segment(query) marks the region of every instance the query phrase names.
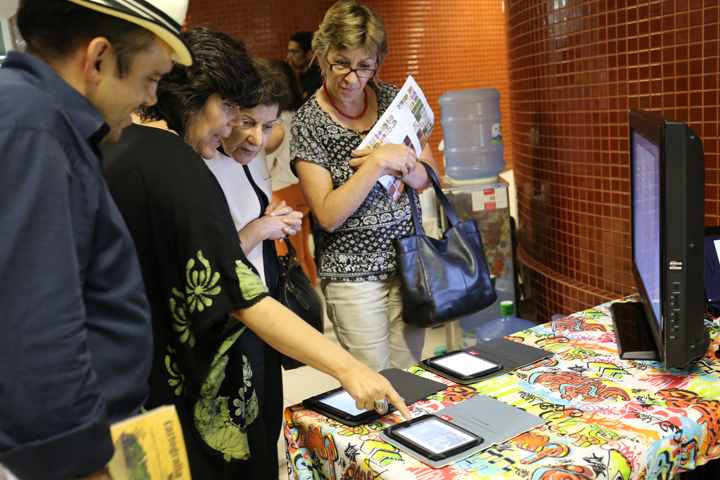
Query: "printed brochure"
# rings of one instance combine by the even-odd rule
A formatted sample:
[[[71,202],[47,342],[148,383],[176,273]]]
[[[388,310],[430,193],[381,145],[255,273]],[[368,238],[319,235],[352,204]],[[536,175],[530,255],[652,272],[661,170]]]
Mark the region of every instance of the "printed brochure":
[[[386,143],[405,144],[414,148],[418,159],[433,130],[434,120],[434,114],[423,93],[411,75],[407,80],[393,101],[357,149],[370,148],[378,148]],[[385,188],[396,202],[402,192],[402,181],[391,175],[386,175],[377,180]]]
[[[110,476],[115,480],[190,480],[190,470],[181,426],[174,404],[157,408],[117,423],[111,426],[111,433],[115,447],[115,453],[108,465]]]

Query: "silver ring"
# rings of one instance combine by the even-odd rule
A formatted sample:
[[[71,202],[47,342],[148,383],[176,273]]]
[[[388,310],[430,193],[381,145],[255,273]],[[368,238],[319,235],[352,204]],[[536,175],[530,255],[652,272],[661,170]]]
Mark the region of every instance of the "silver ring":
[[[375,405],[375,409],[378,413],[383,414],[387,413],[388,409],[388,402],[384,399],[380,400],[376,400],[374,403]]]

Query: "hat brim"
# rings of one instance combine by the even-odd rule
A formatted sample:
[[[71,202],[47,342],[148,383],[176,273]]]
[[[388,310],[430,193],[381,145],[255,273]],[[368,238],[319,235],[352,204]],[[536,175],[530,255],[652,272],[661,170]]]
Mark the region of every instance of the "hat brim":
[[[74,3],[99,12],[119,18],[138,25],[154,33],[171,47],[173,51],[172,60],[176,62],[187,66],[192,65],[193,61],[192,53],[187,45],[182,39],[179,34],[169,30],[163,26],[146,19],[137,17],[121,11],[89,1],[83,0],[68,0]]]

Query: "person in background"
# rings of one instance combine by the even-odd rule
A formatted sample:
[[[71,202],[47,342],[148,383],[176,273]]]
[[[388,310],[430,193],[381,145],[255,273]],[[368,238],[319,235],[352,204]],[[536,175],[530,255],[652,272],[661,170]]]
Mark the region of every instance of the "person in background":
[[[270,445],[280,429],[275,409],[282,409],[282,397],[276,398],[267,382],[278,382],[275,367],[267,361],[265,342],[273,348],[336,377],[362,408],[372,409],[375,402],[391,401],[409,419],[409,412],[387,380],[368,369],[273,299],[245,254],[222,189],[202,158],[212,158],[222,139],[229,137],[233,129],[241,126],[240,108],[257,104],[259,76],[242,42],[222,33],[205,28],[195,28],[181,34],[196,59],[191,68],[175,63],[170,73],[158,83],[158,104],[142,109],[140,116],[144,124],[129,126],[120,142],[102,147],[106,158],[105,177],[135,242],[152,312],[154,340],[154,356],[147,409],[166,404],[175,404],[183,427],[193,479],[277,479],[276,449]]]
[[[396,203],[377,179],[387,174],[400,178],[404,184],[417,189],[429,186],[430,180],[425,168],[416,168],[419,159],[438,171],[430,149],[427,145],[418,159],[413,148],[402,144],[387,144],[375,149],[355,150],[396,96],[398,88],[391,84],[372,81],[388,52],[385,26],[381,17],[370,7],[343,0],[330,7],[313,40],[313,49],[325,76],[324,85],[294,114],[291,130],[291,155],[303,191],[317,224],[314,230],[319,260],[319,276],[326,303],[328,316],[343,347],[362,362],[377,371],[391,367],[407,368],[420,362],[424,339],[424,330],[406,325],[402,320],[402,292],[397,270],[393,240],[414,234],[409,201],[421,207],[416,189],[410,196],[405,189]]]
[[[266,153],[267,164],[272,180],[272,201],[279,205],[283,202],[294,210],[302,213],[302,228],[297,240],[292,241],[303,269],[315,287],[317,272],[315,260],[311,251],[309,238],[311,231],[310,211],[297,178],[292,170],[290,163],[290,128],[292,117],[296,111],[303,103],[302,95],[296,75],[290,65],[279,60],[270,60],[271,64],[285,75],[291,100],[288,107],[282,110],[270,137],[267,142]],[[287,247],[279,241],[275,244],[279,255],[287,254]]]
[[[141,106],[155,104],[157,81],[172,68],[171,58],[189,65],[193,60],[179,33],[189,2],[150,0],[151,10],[134,0],[127,0],[122,8],[101,1],[21,0],[16,18],[19,30],[27,45],[27,54],[11,50],[0,69],[0,218],[0,421],[0,462],[21,480],[64,480],[75,478],[109,479],[106,467],[114,452],[109,425],[139,413],[148,395],[151,340],[150,312],[133,242],[103,180],[98,143],[119,140],[123,128],[130,124],[130,113]]]
[[[299,80],[303,94],[304,101],[314,94],[322,85],[322,73],[320,68],[314,60],[314,54],[312,48],[313,33],[308,31],[301,31],[292,35],[289,42],[286,60],[298,73]]]

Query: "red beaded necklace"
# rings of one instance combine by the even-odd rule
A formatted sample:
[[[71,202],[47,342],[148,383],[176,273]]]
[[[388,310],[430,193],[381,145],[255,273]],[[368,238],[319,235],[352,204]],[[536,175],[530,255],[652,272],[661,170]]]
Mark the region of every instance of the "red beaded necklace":
[[[352,116],[347,114],[340,109],[336,104],[331,97],[328,92],[324,80],[323,84],[323,88],[325,95],[328,99],[333,107],[342,115],[347,118],[353,120],[358,120],[364,116],[368,108],[369,103],[368,100],[368,94],[366,89],[363,89],[364,93],[364,108],[362,112],[357,116]]]

